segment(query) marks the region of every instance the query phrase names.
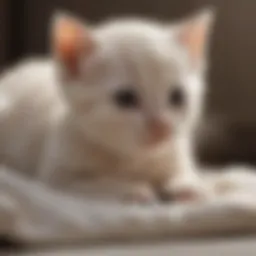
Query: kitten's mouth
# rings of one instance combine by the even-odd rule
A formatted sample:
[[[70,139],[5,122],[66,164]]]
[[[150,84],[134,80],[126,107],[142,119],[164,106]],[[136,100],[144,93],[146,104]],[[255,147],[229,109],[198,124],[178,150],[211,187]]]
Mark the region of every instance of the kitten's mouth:
[[[160,145],[164,143],[168,140],[170,139],[170,133],[154,133],[152,134],[153,133],[149,134],[146,138],[146,143],[147,147],[155,147]]]

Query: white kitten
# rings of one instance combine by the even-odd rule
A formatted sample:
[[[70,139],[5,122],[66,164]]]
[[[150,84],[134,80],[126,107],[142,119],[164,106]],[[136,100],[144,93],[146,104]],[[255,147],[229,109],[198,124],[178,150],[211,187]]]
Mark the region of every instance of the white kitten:
[[[3,162],[18,169],[57,184],[77,186],[81,184],[103,180],[110,180],[121,184],[126,182],[131,185],[130,195],[139,200],[149,199],[156,194],[151,192],[186,195],[187,191],[197,191],[197,174],[190,145],[195,125],[200,115],[203,93],[203,80],[208,33],[211,23],[211,13],[206,11],[185,22],[171,26],[144,20],[118,20],[109,22],[95,28],[85,26],[77,20],[65,15],[58,15],[54,22],[52,33],[53,60],[34,60],[22,64],[8,71],[1,80],[0,103],[0,151]]]

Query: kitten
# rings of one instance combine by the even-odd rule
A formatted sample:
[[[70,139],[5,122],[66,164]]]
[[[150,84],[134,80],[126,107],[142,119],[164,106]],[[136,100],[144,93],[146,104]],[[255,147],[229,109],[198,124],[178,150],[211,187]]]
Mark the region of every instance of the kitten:
[[[55,185],[74,186],[101,181],[109,181],[109,188],[128,185],[127,196],[133,200],[149,201],[160,195],[171,197],[187,197],[200,195],[199,174],[196,170],[191,145],[193,130],[200,115],[203,98],[208,36],[212,21],[212,13],[207,10],[186,21],[171,25],[140,19],[122,19],[108,22],[96,27],[90,27],[67,15],[56,15],[52,26],[51,41],[53,56],[51,60],[33,60],[22,63],[6,72],[1,79],[0,102],[0,145],[1,160],[6,164]]]

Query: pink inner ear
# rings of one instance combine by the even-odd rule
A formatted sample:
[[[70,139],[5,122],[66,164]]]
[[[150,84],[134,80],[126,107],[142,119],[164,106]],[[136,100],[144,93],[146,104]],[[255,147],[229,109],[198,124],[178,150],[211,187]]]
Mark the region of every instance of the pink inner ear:
[[[199,25],[191,27],[190,36],[188,36],[187,40],[187,44],[189,48],[190,52],[191,55],[194,60],[201,58],[203,53],[206,39],[206,29],[203,24],[199,24]]]
[[[57,56],[64,64],[72,75],[77,75],[78,71],[78,65],[79,59],[82,54],[86,56],[87,53],[91,52],[92,48],[92,42],[86,32],[83,26],[77,22],[72,20],[66,19],[62,19],[64,20],[59,21],[54,32],[54,46]]]
[[[183,25],[179,34],[179,39],[182,44],[186,47],[192,60],[193,64],[198,64],[198,63],[203,56],[204,55],[208,37],[208,32],[210,28],[210,25],[211,21],[210,17],[206,18],[206,17],[198,17],[196,18],[191,20]]]

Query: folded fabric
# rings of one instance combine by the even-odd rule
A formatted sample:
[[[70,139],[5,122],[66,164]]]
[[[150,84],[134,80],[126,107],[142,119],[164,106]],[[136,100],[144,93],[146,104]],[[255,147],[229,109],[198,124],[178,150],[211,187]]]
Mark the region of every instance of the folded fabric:
[[[136,239],[157,238],[161,236],[178,237],[222,234],[232,232],[247,232],[256,231],[256,172],[246,167],[231,167],[221,172],[212,171],[205,175],[205,182],[225,185],[230,184],[235,188],[229,193],[218,196],[204,203],[152,205],[126,204],[116,201],[96,199],[92,197],[76,197],[72,193],[55,190],[35,181],[23,177],[3,167],[0,172],[0,234],[5,234],[17,240],[28,244],[43,243],[55,243],[76,241],[91,242],[113,239]]]

